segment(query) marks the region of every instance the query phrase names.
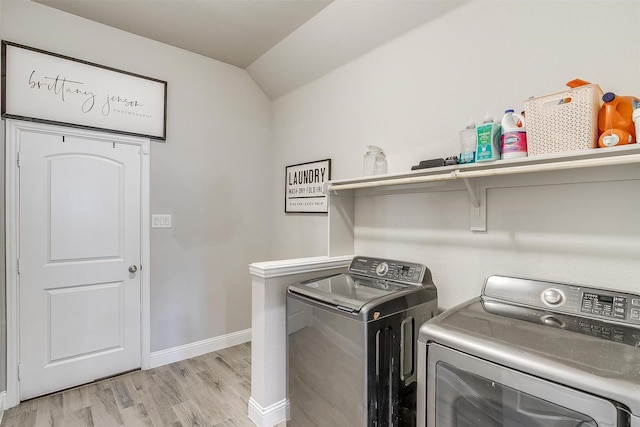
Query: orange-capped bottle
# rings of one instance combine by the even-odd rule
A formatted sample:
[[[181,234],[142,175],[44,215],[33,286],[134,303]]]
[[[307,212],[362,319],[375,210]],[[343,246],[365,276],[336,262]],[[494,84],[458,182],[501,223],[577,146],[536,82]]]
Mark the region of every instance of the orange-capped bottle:
[[[618,96],[610,91],[602,96],[603,103],[598,115],[598,128],[600,134],[598,144],[601,148],[627,144],[636,142],[636,134],[634,124],[632,117],[634,109],[640,108],[640,99],[632,96]]]

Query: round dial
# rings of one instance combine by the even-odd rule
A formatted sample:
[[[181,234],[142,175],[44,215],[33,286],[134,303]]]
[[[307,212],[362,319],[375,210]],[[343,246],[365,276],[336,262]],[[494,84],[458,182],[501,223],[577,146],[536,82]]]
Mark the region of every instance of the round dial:
[[[557,305],[561,304],[564,300],[564,296],[562,292],[557,289],[550,288],[543,291],[542,297],[544,302],[550,305]]]
[[[386,275],[389,269],[388,264],[384,262],[381,262],[376,268],[376,273],[381,276],[382,276]]]

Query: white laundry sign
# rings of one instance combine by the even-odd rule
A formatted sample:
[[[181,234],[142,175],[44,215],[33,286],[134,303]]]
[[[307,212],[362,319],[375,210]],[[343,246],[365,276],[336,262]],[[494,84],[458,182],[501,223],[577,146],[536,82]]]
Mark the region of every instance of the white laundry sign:
[[[291,213],[295,212],[302,213],[328,213],[327,197],[323,192],[323,187],[324,183],[330,180],[331,168],[331,159],[288,166],[285,169],[285,213]]]

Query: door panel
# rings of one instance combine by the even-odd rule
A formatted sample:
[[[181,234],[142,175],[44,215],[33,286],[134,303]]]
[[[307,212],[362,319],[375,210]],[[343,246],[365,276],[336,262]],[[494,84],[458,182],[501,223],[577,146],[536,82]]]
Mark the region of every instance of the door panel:
[[[20,262],[19,285],[20,313],[20,396],[22,400],[140,367],[140,273],[129,273],[128,266],[140,264],[141,218],[141,165],[138,146],[74,138],[25,131],[20,137],[19,243]]]
[[[50,193],[50,241],[51,261],[63,261],[96,258],[122,257],[123,224],[121,212],[124,205],[123,192],[124,167],[122,163],[94,155],[77,155],[71,154],[48,157]]]
[[[48,309],[50,313],[50,363],[66,360],[76,357],[85,357],[103,352],[123,349],[124,306],[124,289],[123,282],[115,283],[88,285],[82,285],[59,289],[48,290]],[[99,335],[94,331],[102,331]]]

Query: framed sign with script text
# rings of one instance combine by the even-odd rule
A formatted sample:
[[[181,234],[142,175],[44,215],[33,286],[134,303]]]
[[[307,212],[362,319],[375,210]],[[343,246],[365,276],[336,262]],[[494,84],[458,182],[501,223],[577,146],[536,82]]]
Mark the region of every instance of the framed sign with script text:
[[[166,140],[166,94],[167,82],[76,59],[2,40],[2,100],[1,111],[2,117],[44,122],[146,137],[158,140]]]
[[[323,184],[331,179],[331,159],[326,159],[318,161],[288,166],[285,169],[285,213],[328,213],[328,208],[327,197],[323,192]]]

